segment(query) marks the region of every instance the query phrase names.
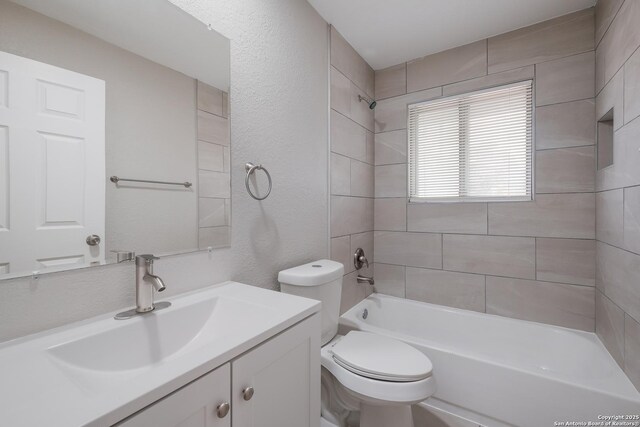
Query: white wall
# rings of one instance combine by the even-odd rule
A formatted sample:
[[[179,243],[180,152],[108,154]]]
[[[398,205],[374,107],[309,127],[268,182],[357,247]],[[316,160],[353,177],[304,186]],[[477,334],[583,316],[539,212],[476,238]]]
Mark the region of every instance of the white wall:
[[[231,39],[232,191],[232,247],[208,253],[171,257],[158,262],[156,271],[167,283],[166,296],[229,279],[275,289],[277,273],[282,268],[328,256],[327,173],[328,142],[327,129],[328,92],[327,25],[305,0],[171,0]],[[0,341],[5,340],[132,305],[134,301],[134,267],[130,264],[103,267],[45,275],[38,280],[20,279],[0,282]],[[244,164],[248,161],[263,163],[271,173],[275,187],[270,197],[261,203],[249,198],[244,189]]]

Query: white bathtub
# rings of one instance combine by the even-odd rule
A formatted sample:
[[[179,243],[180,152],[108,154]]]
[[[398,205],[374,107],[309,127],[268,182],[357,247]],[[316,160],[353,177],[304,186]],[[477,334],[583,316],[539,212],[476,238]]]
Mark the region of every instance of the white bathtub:
[[[432,360],[437,387],[437,393],[424,403],[423,407],[438,408],[472,421],[469,425],[540,427],[553,426],[555,421],[598,421],[598,416],[630,414],[640,414],[640,395],[604,347],[595,334],[569,329],[440,306],[377,294],[373,294],[344,314],[340,322],[342,330],[356,329],[394,337],[410,344],[424,352]],[[368,312],[367,319],[362,319],[365,308]]]

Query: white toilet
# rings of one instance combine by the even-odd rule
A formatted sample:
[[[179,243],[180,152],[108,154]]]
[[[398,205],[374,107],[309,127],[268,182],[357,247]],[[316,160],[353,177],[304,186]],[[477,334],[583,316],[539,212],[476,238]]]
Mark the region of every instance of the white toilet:
[[[353,331],[343,336],[337,334],[344,267],[340,263],[329,260],[321,260],[279,272],[278,278],[283,292],[322,301],[321,315],[322,319],[321,357],[322,369],[322,425],[335,425],[345,427],[352,411],[360,411],[360,427],[413,427],[410,405],[424,400],[435,392],[435,380],[432,376],[432,365],[430,360],[420,351],[401,341],[367,332]]]

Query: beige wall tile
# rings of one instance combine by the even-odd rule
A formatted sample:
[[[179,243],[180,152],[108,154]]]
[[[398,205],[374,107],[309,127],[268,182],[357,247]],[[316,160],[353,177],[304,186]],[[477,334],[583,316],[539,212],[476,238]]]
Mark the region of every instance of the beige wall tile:
[[[374,96],[374,71],[355,50],[338,32],[334,27],[331,27],[331,65],[339,70],[365,92],[370,98]]]
[[[592,9],[587,9],[497,36],[488,39],[488,65],[489,73],[493,73],[551,60],[594,49],[594,14]]]
[[[413,92],[486,75],[487,71],[487,44],[486,39],[427,56],[407,63],[407,92]]]
[[[198,81],[197,84],[197,108],[206,112],[220,116],[223,116],[223,91],[214,87]]]
[[[406,231],[406,218],[407,200],[404,198],[376,198],[374,205],[374,223],[376,231]]]
[[[230,198],[230,176],[228,173],[199,170],[199,185],[198,194],[200,197],[221,198]]]
[[[401,129],[406,129],[407,125],[407,105],[430,100],[442,96],[442,88],[439,87],[387,99],[378,102],[375,112],[375,133],[386,132]]]
[[[364,232],[373,230],[373,199],[358,197],[331,196],[331,219],[330,223],[331,229],[331,236],[334,237]]]
[[[441,234],[396,232],[377,231],[374,233],[375,239],[375,262],[380,263],[401,265],[430,268],[442,268],[442,238]]]
[[[535,239],[524,237],[513,237],[445,234],[443,238],[443,269],[453,271],[521,278],[535,278]]]
[[[372,165],[355,160],[351,160],[351,196],[368,197],[374,197],[374,166]]]
[[[353,255],[351,252],[351,235],[344,236],[331,238],[330,245],[330,259],[343,264],[345,275],[355,270],[353,263]]]
[[[434,232],[446,233],[487,234],[487,203],[410,203],[407,208],[407,227],[408,231]]]
[[[595,145],[596,133],[595,102],[591,99],[545,106],[536,108],[536,150]]]
[[[351,81],[339,71],[333,67],[331,67],[330,78],[330,104],[332,109],[337,111],[347,117],[351,117]]]
[[[640,185],[640,148],[640,120],[634,120],[614,133],[613,156],[613,164],[605,169],[598,170],[596,176],[596,190],[599,191],[629,186]]]
[[[225,199],[203,198],[199,198],[198,205],[198,209],[199,227],[212,227],[229,225],[227,203]]]
[[[595,96],[594,84],[595,80],[595,52],[589,52],[554,60],[536,65],[536,105],[540,106],[591,98]]]
[[[593,192],[595,187],[595,148],[591,146],[583,147],[565,148],[537,151],[535,167],[536,173],[535,185],[537,194],[546,193],[564,193]]]
[[[614,75],[623,65],[624,63],[640,45],[640,14],[640,2],[631,0],[632,1],[625,1],[602,40],[597,49],[598,62],[599,64],[597,71],[597,89],[602,88]]]
[[[577,194],[548,194],[538,195],[533,202],[521,202],[493,203],[489,204],[489,234],[521,236],[556,237],[593,239],[595,235],[595,195],[590,193]]]
[[[486,306],[487,313],[494,314],[526,320],[547,323],[592,332],[595,328],[595,303],[594,288],[581,286],[550,283],[528,280],[524,280],[493,277],[487,277],[486,290],[487,295]]]
[[[596,193],[596,238],[601,241],[608,243],[615,246],[623,247],[624,207],[624,198],[623,189],[614,190]]]
[[[624,189],[624,225],[623,229],[624,235],[624,248],[630,251],[640,254],[640,187],[632,187]]]
[[[375,70],[375,95],[376,99],[382,99],[402,95],[406,93],[406,63],[402,63],[397,65],[380,70]]]
[[[229,146],[230,140],[228,121],[228,119],[224,118],[202,111],[198,111],[197,116],[197,139],[203,141],[209,142],[225,146]]]
[[[198,141],[198,168],[212,171],[225,172],[225,162],[224,155],[225,147],[220,145],[215,144],[202,141]]]
[[[230,246],[230,227],[222,226],[224,227],[214,227],[200,228],[198,229],[199,239],[199,248],[204,249],[209,247],[213,248],[224,247]]]
[[[628,123],[640,115],[640,50],[637,50],[625,64],[624,69],[624,123]]]
[[[405,164],[399,164],[395,165],[383,165],[375,167],[375,197],[406,197],[407,193],[407,168]]]
[[[367,134],[365,129],[350,119],[335,111],[331,111],[331,122],[330,126],[331,140],[331,151],[358,160],[365,161],[367,158]]]
[[[535,78],[534,77],[534,65],[528,66],[505,71],[455,83],[443,86],[443,96],[448,96],[465,93],[506,84],[518,82]]]
[[[624,91],[624,73],[622,68],[605,86],[598,94],[596,98],[596,103],[595,120],[597,121],[601,119],[613,109],[613,113],[614,129],[619,129],[624,123],[623,117]]]
[[[375,134],[375,165],[381,165],[390,164],[407,163],[407,148],[408,146],[407,133],[406,129],[405,129]]]
[[[485,312],[485,276],[481,275],[452,272],[446,271],[406,267],[406,297],[410,299],[481,312]]]
[[[594,240],[572,239],[538,238],[536,242],[536,279],[544,281],[590,286],[595,286],[595,268],[596,244]]]
[[[227,92],[223,92],[223,103],[222,116],[228,119],[230,111],[229,95]]]
[[[596,44],[599,43],[616,15],[624,0],[597,0],[595,7],[595,36]]]
[[[639,323],[628,315],[625,315],[625,364],[624,369],[629,378],[638,390],[640,390],[640,357],[637,356],[640,355],[640,323]]]
[[[373,132],[366,130],[366,157],[365,162],[373,165],[375,162],[375,138]]]
[[[405,267],[403,266],[387,264],[375,263],[375,291],[379,293],[404,298],[405,296]]]
[[[331,153],[331,195],[351,195],[351,160],[347,157],[333,153]]]
[[[351,83],[350,87],[351,107],[351,119],[370,131],[374,131],[374,110],[369,109],[369,104],[365,101],[360,101],[358,97],[359,95],[363,95],[363,93],[355,84]]]
[[[603,343],[609,352],[620,366],[624,366],[624,312],[599,291],[596,291],[595,302],[596,333]]]
[[[599,283],[599,289],[603,289],[606,296],[627,313],[635,318],[640,318],[640,256],[632,253],[609,245],[605,243],[597,242],[597,279]]]
[[[225,147],[223,151],[224,167],[223,166],[224,172],[230,173],[230,164],[231,158],[230,151],[230,147]]]
[[[340,314],[342,314],[361,301],[369,296],[373,291],[373,287],[367,284],[363,284],[357,283],[356,277],[357,279],[358,272],[354,271],[344,276],[343,279]]]

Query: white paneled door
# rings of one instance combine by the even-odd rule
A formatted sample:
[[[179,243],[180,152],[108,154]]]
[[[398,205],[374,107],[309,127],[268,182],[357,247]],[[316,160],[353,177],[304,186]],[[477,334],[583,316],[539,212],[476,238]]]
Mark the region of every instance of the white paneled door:
[[[86,240],[89,235],[99,235],[104,243],[105,221],[105,81],[0,51],[0,277],[20,275],[34,271],[49,270],[104,261],[104,244],[89,246]]]

